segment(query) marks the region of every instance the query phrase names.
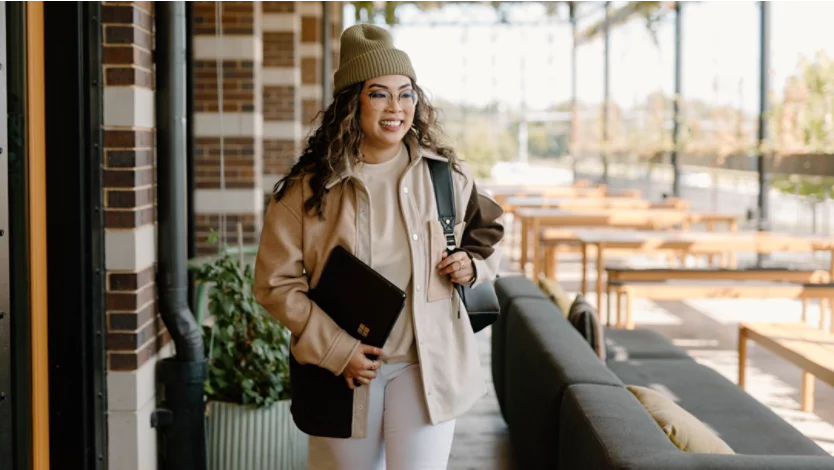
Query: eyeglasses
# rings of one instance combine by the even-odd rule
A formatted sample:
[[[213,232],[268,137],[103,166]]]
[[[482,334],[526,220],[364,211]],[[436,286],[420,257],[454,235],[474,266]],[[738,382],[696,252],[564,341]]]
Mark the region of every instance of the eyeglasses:
[[[371,106],[377,110],[384,110],[389,107],[393,106],[393,97],[390,92],[381,90],[374,90],[367,92]],[[411,110],[416,104],[417,96],[414,90],[407,90],[400,93],[397,97],[397,101],[403,110]]]

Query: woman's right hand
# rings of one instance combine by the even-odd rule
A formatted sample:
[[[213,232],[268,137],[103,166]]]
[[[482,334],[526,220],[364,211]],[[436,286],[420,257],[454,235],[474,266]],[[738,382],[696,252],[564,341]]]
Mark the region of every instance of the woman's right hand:
[[[355,380],[362,384],[370,384],[370,381],[376,377],[376,371],[382,366],[379,360],[374,361],[368,358],[367,355],[374,355],[381,358],[383,351],[379,348],[364,344],[360,344],[356,351],[349,361],[342,374],[346,381],[349,388],[352,389],[356,388]]]

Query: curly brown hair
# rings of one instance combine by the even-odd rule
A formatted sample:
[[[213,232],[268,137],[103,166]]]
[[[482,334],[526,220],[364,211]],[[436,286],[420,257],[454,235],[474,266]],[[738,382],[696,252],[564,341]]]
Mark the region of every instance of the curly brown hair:
[[[305,210],[322,218],[327,184],[336,175],[362,160],[360,148],[363,136],[360,126],[360,95],[365,83],[358,83],[348,87],[337,95],[321,116],[321,126],[308,138],[306,147],[298,160],[287,175],[276,183],[273,191],[275,200],[280,201],[289,187],[304,180],[307,175],[312,175],[309,183],[312,189],[312,194],[304,203]],[[441,143],[438,138],[443,132],[438,120],[438,111],[431,104],[425,93],[415,82],[411,84],[418,97],[413,123],[405,138],[413,137],[417,144],[447,158],[454,169],[460,173],[457,156],[452,148]]]

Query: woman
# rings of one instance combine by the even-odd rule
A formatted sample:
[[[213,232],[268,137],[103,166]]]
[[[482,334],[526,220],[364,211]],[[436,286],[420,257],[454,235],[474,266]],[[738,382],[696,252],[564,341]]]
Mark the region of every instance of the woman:
[[[418,84],[408,55],[394,48],[391,36],[382,28],[363,24],[346,29],[341,38],[340,66],[334,77],[334,100],[324,113],[321,125],[310,138],[298,162],[278,185],[265,215],[255,274],[255,292],[258,302],[292,331],[291,371],[294,419],[299,428],[311,435],[309,469],[378,469],[444,469],[448,461],[456,418],[470,408],[486,391],[474,335],[453,283],[473,286],[494,280],[500,257],[494,246],[503,237],[500,206],[477,192],[472,175],[449,148],[438,143],[436,113]],[[407,303],[382,350],[363,344],[341,328],[308,297],[309,290],[315,286],[331,250],[343,246],[407,293]],[[455,240],[459,248],[447,254],[447,243],[438,217],[428,159],[452,164],[456,207]]]

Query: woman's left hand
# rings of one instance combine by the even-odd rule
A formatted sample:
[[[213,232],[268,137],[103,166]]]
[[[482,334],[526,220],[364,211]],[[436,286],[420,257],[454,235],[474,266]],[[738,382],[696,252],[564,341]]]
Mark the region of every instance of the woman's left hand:
[[[468,255],[465,251],[458,251],[448,255],[445,251],[442,255],[442,259],[437,268],[440,275],[450,275],[451,280],[456,283],[464,285],[468,285],[472,283],[475,274],[472,262]]]

